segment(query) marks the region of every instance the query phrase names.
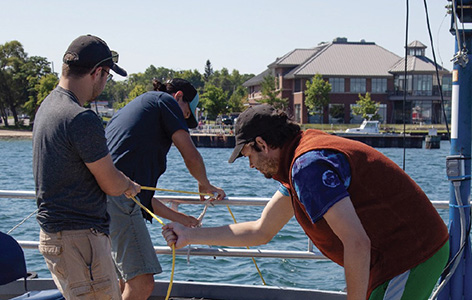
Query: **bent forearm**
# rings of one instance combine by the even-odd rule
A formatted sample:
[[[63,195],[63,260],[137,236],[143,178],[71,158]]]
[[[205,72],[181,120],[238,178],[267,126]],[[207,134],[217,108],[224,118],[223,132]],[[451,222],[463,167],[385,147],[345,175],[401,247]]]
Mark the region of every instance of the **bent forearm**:
[[[174,144],[177,148],[181,154],[185,162],[187,168],[193,177],[198,181],[200,185],[208,186],[210,184],[206,174],[206,171],[203,159],[193,143],[189,133],[183,130],[177,130],[172,136],[172,140]]]
[[[366,241],[353,247],[348,246],[345,250],[344,259],[345,276],[346,280],[348,299],[351,300],[358,299],[362,300],[366,298],[369,280],[370,270],[369,271],[370,263],[370,243]]]
[[[188,230],[188,238],[191,244],[215,245],[226,246],[255,246],[267,243],[272,239],[272,237],[259,230],[258,221],[254,221],[250,222],[246,222],[218,227],[200,228],[193,228]]]
[[[118,196],[124,194],[127,190],[131,189],[132,184],[133,184],[131,180],[121,172],[117,171],[119,173],[115,174],[115,184],[109,185],[105,187],[101,187],[103,191],[107,194],[111,196]]]
[[[203,159],[198,151],[196,151],[195,156],[189,159],[190,158],[184,158],[185,163],[187,168],[192,176],[197,180],[200,185],[206,186],[210,185],[210,183],[207,176],[206,170]]]
[[[111,196],[118,196],[123,194],[128,190],[133,189],[133,182],[126,176],[122,172],[115,168],[115,167],[111,159],[110,154],[97,161],[92,163],[85,163],[91,172],[94,176],[101,189],[107,194]]]
[[[152,198],[152,204],[153,212],[157,215],[168,220],[177,222],[181,223],[182,220],[186,215],[178,211],[176,211],[170,208],[155,198]]]

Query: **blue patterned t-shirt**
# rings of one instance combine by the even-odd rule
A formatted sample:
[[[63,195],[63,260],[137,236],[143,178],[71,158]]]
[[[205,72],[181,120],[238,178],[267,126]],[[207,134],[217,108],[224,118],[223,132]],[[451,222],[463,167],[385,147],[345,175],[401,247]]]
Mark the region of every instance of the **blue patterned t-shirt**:
[[[329,150],[314,150],[304,154],[297,158],[292,168],[292,180],[295,190],[300,201],[305,208],[313,223],[321,219],[328,209],[340,200],[350,195],[346,189],[349,187],[351,176],[349,163],[346,157],[341,153]],[[289,196],[288,190],[284,186],[280,185],[279,190],[282,194]]]

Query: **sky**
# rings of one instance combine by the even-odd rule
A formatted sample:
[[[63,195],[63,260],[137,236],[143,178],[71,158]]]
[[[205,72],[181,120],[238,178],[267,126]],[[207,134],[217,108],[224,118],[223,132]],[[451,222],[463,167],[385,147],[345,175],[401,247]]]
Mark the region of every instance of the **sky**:
[[[312,48],[323,42],[330,42],[337,37],[345,37],[350,41],[365,41],[372,42],[400,56],[404,56],[404,48],[406,36],[406,1],[392,0],[339,0],[335,1],[307,0],[240,0],[236,1],[216,0],[182,0],[178,1],[142,0],[78,0],[74,1],[62,0],[0,0],[0,44],[15,40],[20,42],[29,56],[42,56],[53,62],[55,72],[60,73],[63,54],[72,40],[81,35],[89,33],[103,38],[112,50],[116,50],[120,54],[119,65],[131,73],[142,73],[151,65],[178,70],[196,69],[203,74],[207,59],[211,62],[213,70],[237,70],[242,74],[259,74],[276,59],[297,48]],[[450,33],[450,15],[446,15],[447,0],[427,0],[431,30],[437,62],[452,71],[451,59],[454,53],[454,37]],[[426,55],[433,60],[431,43],[428,33],[423,0],[409,0],[409,19],[408,42],[418,40],[428,47]]]

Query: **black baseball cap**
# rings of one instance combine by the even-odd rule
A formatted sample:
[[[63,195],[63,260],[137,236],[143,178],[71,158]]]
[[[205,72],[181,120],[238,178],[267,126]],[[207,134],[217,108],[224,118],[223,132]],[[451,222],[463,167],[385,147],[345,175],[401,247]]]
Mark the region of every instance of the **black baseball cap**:
[[[252,106],[239,115],[235,127],[235,147],[228,161],[229,163],[233,163],[238,158],[242,156],[241,151],[244,145],[252,141],[257,137],[274,128],[278,124],[274,124],[274,122],[280,122],[276,118],[272,117],[276,114],[276,109],[272,106],[268,104],[260,104],[262,105]]]
[[[175,93],[178,91],[183,91],[183,97],[184,101],[189,103],[189,108],[190,106],[191,113],[190,117],[186,119],[187,126],[190,128],[197,128],[198,124],[196,113],[196,109],[199,102],[199,96],[197,91],[193,85],[188,81],[184,79],[179,78],[175,78],[167,81],[167,85],[171,85],[171,88],[168,87],[167,90],[170,93]]]
[[[64,63],[72,66],[76,66],[94,69],[100,66],[108,66],[116,73],[122,76],[127,76],[127,72],[116,64],[118,61],[118,53],[115,51],[111,51],[105,41],[104,41],[98,37],[88,34],[79,37],[72,41],[64,55],[63,60]]]

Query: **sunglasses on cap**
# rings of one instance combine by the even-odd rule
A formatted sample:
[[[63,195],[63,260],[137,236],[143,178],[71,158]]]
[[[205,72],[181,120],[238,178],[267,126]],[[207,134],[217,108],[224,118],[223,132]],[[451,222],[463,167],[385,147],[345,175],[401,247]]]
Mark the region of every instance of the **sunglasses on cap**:
[[[112,50],[111,51],[111,57],[108,57],[100,61],[92,68],[92,72],[89,74],[93,74],[96,68],[100,66],[103,63],[108,60],[112,60],[113,63],[118,63],[119,55],[116,51]]]

